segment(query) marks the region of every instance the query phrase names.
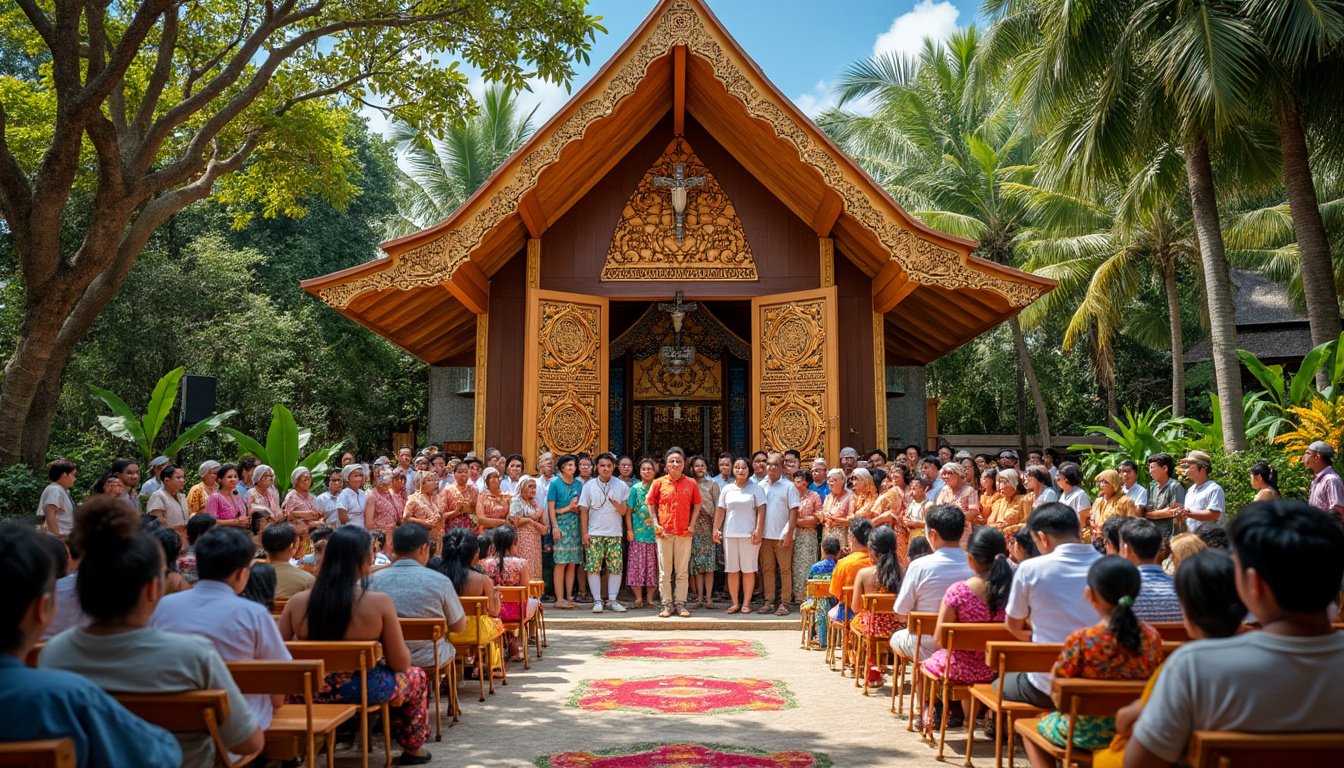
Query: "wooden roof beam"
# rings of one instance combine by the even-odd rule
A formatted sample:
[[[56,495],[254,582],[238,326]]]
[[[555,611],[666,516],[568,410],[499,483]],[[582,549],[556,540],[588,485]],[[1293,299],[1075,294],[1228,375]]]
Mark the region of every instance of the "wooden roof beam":
[[[673,47],[673,111],[674,135],[679,136],[684,135],[685,117],[687,70],[687,49],[685,45],[678,45]]]
[[[895,259],[891,259],[879,272],[872,282],[873,311],[883,314],[890,312],[918,287],[919,283],[910,278]]]
[[[812,227],[819,237],[830,237],[831,232],[843,210],[843,200],[834,189],[827,188],[821,202],[818,206],[811,223]]]
[[[444,283],[444,288],[474,314],[480,315],[487,314],[489,307],[489,280],[481,268],[468,259],[458,267],[450,280]]]
[[[518,214],[531,239],[540,239],[547,228],[546,218],[540,207],[534,192],[530,191],[519,199],[517,207]]]

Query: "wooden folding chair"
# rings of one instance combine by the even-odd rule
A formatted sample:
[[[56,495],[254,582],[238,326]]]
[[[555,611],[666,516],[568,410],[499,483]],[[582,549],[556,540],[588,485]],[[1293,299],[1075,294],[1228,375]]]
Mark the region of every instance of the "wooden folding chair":
[[[870,687],[867,670],[871,665],[880,670],[885,667],[885,659],[889,646],[890,635],[869,635],[862,632],[857,621],[851,621],[851,628],[855,643],[854,686],[860,687],[860,675],[863,679],[862,683],[863,695],[868,696]],[[867,613],[876,614],[894,614],[895,595],[890,593],[866,593],[861,596],[862,610]]]
[[[362,766],[368,768],[370,746],[369,717],[370,712],[380,712],[382,717],[386,767],[391,767],[391,738],[390,705],[386,702],[372,704],[368,702],[368,675],[378,661],[381,647],[377,641],[290,641],[285,644],[294,659],[321,660],[328,674],[335,672],[349,672],[357,674],[360,680],[360,700],[358,707],[360,719]]]
[[[288,602],[288,599],[278,599],[273,600],[271,604],[270,611],[273,616],[280,616]]]
[[[915,658],[908,658],[893,650],[893,677],[891,710],[899,715],[903,714],[906,706],[903,694],[907,671],[910,681],[909,710],[907,728],[909,732],[914,732],[915,704],[917,693],[922,690],[922,679],[918,672],[920,663],[920,650],[923,636],[933,635],[937,620],[937,612],[927,612],[913,611],[906,616],[906,630],[914,638]]]
[[[840,662],[840,673],[843,678],[848,658],[849,630],[849,621],[828,622],[827,655],[826,660],[832,671],[836,671],[835,664],[838,655]],[[854,586],[842,586],[842,594],[838,601],[841,608],[839,615],[844,616],[848,614],[848,605]]]
[[[77,757],[73,740],[69,738],[0,743],[0,766],[19,768],[77,768]]]
[[[1148,624],[1158,630],[1165,646],[1168,642],[1173,642],[1180,643],[1192,640],[1186,627],[1183,622],[1153,622]]]
[[[514,621],[501,620],[506,632],[514,632],[522,644],[522,656],[525,669],[530,669],[530,662],[528,654],[530,627],[530,622],[527,618],[526,611],[531,587],[523,586],[500,586],[495,588],[500,596],[501,606],[501,615],[503,605],[509,604],[517,606],[518,619]],[[506,676],[503,684],[507,684]],[[505,658],[505,662],[510,660]]]
[[[1192,736],[1186,759],[1189,768],[1301,768],[1344,764],[1344,733],[1332,732],[1275,733],[1271,734],[1213,731],[1196,731]]]
[[[987,644],[992,641],[1010,641],[1016,638],[1001,624],[991,623],[946,623],[936,629],[938,646],[950,654],[955,651],[967,651],[983,655]],[[942,713],[939,725],[938,761],[943,759],[946,741],[946,734],[951,702],[967,692],[970,686],[954,683],[947,678],[950,664],[947,664],[942,675],[935,675],[921,664],[916,671],[931,688],[931,693],[941,691]],[[968,726],[968,738],[964,765],[971,766],[970,757],[973,746],[975,719],[975,701],[972,697],[966,714]],[[931,729],[924,734],[931,740]]]
[[[430,642],[433,654],[432,666],[420,666],[426,673],[436,713],[435,724],[435,741],[441,741],[441,723],[442,715],[440,697],[441,682],[446,678],[449,684],[450,711],[454,723],[458,721],[456,666],[451,658],[441,659],[439,649],[439,642],[447,638],[448,632],[446,620],[437,618],[411,618],[399,617],[399,622],[405,642]]]
[[[502,638],[483,638],[480,633],[480,617],[489,617],[488,605],[489,598],[481,596],[460,598],[467,618],[469,630],[464,638],[452,641],[455,647],[455,663],[459,665],[458,676],[460,680],[465,669],[466,656],[471,655],[477,659],[480,684],[480,694],[479,701],[485,701],[487,678],[489,682],[489,693],[494,694],[493,670],[491,668],[491,645],[502,644]],[[501,659],[504,653],[501,646]]]
[[[1010,768],[1013,764],[1015,741],[1013,726],[1018,717],[1028,717],[1041,713],[1042,709],[1023,702],[1003,700],[1002,691],[1006,676],[1011,673],[1024,672],[1051,672],[1062,649],[1061,643],[1048,644],[1019,641],[991,641],[986,644],[986,665],[996,670],[997,676],[995,683],[971,685],[972,710],[977,705],[986,706],[995,716],[995,768],[1001,768],[1002,764],[1004,740],[1006,739]]]
[[[800,609],[800,624],[802,635],[802,647],[810,650],[815,649],[822,649],[820,641],[816,634],[815,613],[815,604],[817,600],[830,596],[828,580],[808,580],[806,587],[806,596],[814,604]]]
[[[320,735],[326,742],[328,768],[333,767],[336,729],[355,715],[358,709],[357,705],[336,703],[322,704],[314,703],[314,694],[321,686],[325,677],[324,666],[321,660],[306,659],[287,661],[231,661],[226,663],[235,682],[242,693],[301,697],[303,703],[282,705],[274,708],[270,726],[265,730],[266,744],[262,755],[269,759],[287,761],[306,755],[305,766],[316,766],[316,740]]]
[[[1091,764],[1091,752],[1087,750],[1075,750],[1073,743],[1076,722],[1079,716],[1114,716],[1119,709],[1141,696],[1147,680],[1098,680],[1079,678],[1054,678],[1051,696],[1059,711],[1067,715],[1069,724],[1066,732],[1065,747],[1057,746],[1037,730],[1041,717],[1015,721],[1014,730],[1016,734],[1045,751],[1066,768]]]
[[[237,760],[230,760],[229,747],[221,741],[220,727],[228,718],[230,713],[227,692],[220,689],[205,689],[167,694],[132,694],[110,693],[114,698],[139,718],[173,733],[195,733],[204,732],[209,735],[215,750],[215,765],[227,768],[243,768],[261,753],[240,756]]]
[[[542,659],[542,649],[548,646],[546,633],[545,604],[543,599],[545,592],[545,582],[541,580],[534,580],[527,582],[530,589],[529,596],[538,600],[539,606],[534,618],[534,630],[536,634],[533,644],[536,650],[538,660]]]

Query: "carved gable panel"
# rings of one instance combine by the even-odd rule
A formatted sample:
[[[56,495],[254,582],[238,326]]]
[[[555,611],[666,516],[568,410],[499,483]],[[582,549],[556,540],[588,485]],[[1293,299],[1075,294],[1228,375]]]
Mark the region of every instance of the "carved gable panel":
[[[755,281],[758,277],[755,263],[736,210],[714,175],[707,169],[684,139],[676,138],[643,176],[625,206],[615,229],[601,276],[603,281],[657,280]],[[682,163],[685,177],[704,177],[704,183],[689,189],[684,219],[684,236],[681,242],[676,239],[675,215],[669,190],[655,185],[655,178],[675,176],[676,163]]]

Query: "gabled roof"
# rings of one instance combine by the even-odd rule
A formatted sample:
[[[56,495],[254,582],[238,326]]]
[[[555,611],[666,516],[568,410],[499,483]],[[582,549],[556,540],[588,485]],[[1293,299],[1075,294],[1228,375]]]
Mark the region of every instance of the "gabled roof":
[[[481,312],[489,278],[583,197],[669,110],[678,129],[687,112],[785,205],[872,278],[883,296],[874,309],[913,318],[919,338],[904,334],[901,362],[928,362],[1023,309],[1054,286],[1052,281],[971,256],[977,243],[932,230],[909,215],[769,81],[700,0],[663,0],[608,63],[471,197],[443,222],[381,246],[388,257],[303,282],[302,288],[430,364],[447,360],[471,349],[471,312]]]

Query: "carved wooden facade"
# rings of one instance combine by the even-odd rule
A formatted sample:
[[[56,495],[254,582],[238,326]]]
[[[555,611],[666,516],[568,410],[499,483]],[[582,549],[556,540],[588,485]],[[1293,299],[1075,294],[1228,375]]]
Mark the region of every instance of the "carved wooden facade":
[[[529,289],[528,325],[536,342],[529,347],[526,361],[524,411],[524,447],[526,455],[535,456],[544,450],[559,454],[583,451],[595,454],[604,449],[607,432],[607,302],[604,298],[533,289]]]
[[[838,367],[836,288],[828,288],[757,298],[752,301],[753,338],[757,339],[757,353],[752,360],[753,381],[756,400],[752,411],[761,448],[768,451],[798,450],[802,456],[838,456],[839,389],[834,380]]]

